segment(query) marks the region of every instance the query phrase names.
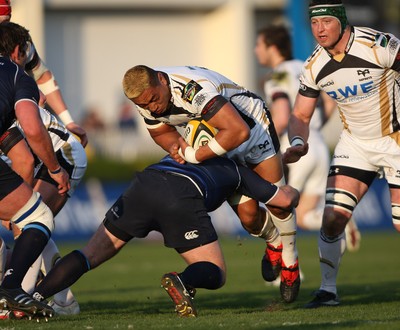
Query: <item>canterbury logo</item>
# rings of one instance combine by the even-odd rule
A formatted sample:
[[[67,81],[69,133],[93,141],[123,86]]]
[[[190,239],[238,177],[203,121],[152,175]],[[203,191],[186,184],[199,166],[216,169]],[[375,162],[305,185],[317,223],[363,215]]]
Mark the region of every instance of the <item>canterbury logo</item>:
[[[184,234],[186,240],[189,240],[194,239],[199,237],[198,233],[197,232],[199,231],[195,230],[194,231],[186,232],[185,235]]]
[[[5,272],[4,277],[11,275],[12,275],[14,270],[13,269],[9,269]]]

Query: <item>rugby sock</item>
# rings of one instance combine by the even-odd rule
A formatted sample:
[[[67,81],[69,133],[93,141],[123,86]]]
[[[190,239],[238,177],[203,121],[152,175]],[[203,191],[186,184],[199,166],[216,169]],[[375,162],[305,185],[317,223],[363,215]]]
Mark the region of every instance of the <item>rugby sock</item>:
[[[194,288],[203,288],[213,290],[220,288],[224,283],[223,272],[219,267],[214,264],[210,262],[203,261],[201,262],[197,262],[190,265],[181,273],[179,275],[183,283],[189,287]]]
[[[35,287],[37,282],[38,276],[40,270],[40,266],[42,261],[42,256],[39,256],[36,260],[29,268],[22,282],[22,288],[25,292],[30,293],[32,293]]]
[[[42,260],[41,269],[45,277],[49,273],[52,268],[61,259],[59,251],[54,241],[51,238],[42,253]],[[63,306],[67,306],[71,304],[75,299],[73,294],[69,287],[59,292],[54,295],[53,299],[58,305]]]
[[[282,254],[282,260],[285,266],[287,267],[291,266],[295,264],[298,256],[296,244],[296,225],[295,216],[292,212],[286,219],[281,219],[277,217],[271,213],[272,220],[280,235],[283,247]]]
[[[20,288],[24,277],[30,267],[35,261],[38,258],[48,241],[48,236],[41,230],[32,227],[24,230],[15,242],[15,245],[12,254],[9,267],[5,273],[5,277],[1,286],[5,288],[10,289]]]
[[[337,236],[333,237],[326,236],[321,229],[318,244],[319,248],[320,266],[322,278],[320,289],[331,292],[337,294],[336,282],[340,261],[346,247],[345,234],[343,233]]]
[[[264,222],[263,226],[261,230],[258,234],[251,234],[252,236],[262,238],[268,243],[275,247],[279,246],[281,243],[281,239],[279,233],[274,224],[271,218],[271,214],[269,210],[265,209],[264,207],[260,207],[258,212],[261,212]]]
[[[35,299],[42,300],[52,296],[56,293],[67,288],[77,281],[83,274],[90,270],[90,266],[84,254],[77,250],[75,250],[59,260],[43,280],[37,287],[33,295]]]

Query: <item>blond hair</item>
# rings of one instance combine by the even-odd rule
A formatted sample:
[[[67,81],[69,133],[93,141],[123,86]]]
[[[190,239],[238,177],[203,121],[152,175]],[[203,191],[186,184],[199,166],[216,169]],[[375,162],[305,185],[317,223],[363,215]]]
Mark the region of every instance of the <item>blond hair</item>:
[[[125,74],[122,82],[123,90],[126,96],[130,99],[138,97],[142,94],[144,90],[150,87],[156,86],[158,83],[157,71],[154,70],[144,65],[137,65],[128,70]]]

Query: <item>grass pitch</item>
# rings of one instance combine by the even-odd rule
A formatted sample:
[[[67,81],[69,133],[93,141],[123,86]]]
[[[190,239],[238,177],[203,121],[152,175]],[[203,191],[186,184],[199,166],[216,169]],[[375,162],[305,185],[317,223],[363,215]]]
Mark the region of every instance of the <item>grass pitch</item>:
[[[260,240],[246,236],[235,238],[221,238],[221,245],[224,252],[228,269],[227,282],[224,287],[216,291],[198,290],[195,300],[199,315],[197,319],[179,319],[174,312],[172,301],[160,285],[160,278],[166,272],[183,270],[185,264],[174,250],[165,248],[160,241],[132,241],[114,258],[83,276],[72,288],[81,308],[81,314],[77,316],[57,317],[45,322],[4,320],[0,322],[0,329],[190,329],[305,329],[309,330],[350,329],[400,329],[400,279],[399,234],[392,232],[363,233],[360,252],[344,254],[339,275],[338,286],[342,304],[337,307],[328,307],[312,310],[302,309],[303,305],[311,299],[310,293],[319,287],[320,279],[316,233],[299,233],[298,244],[301,268],[305,276],[297,301],[291,304],[282,303],[280,299],[279,288],[266,285],[261,278],[260,263],[265,244]],[[60,244],[61,252],[65,254],[73,249],[82,247],[84,243]]]

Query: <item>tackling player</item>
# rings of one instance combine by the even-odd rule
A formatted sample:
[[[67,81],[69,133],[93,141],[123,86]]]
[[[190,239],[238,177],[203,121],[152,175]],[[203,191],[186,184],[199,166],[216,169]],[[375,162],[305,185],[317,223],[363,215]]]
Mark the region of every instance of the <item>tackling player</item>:
[[[261,178],[253,171],[226,158],[218,157],[203,162],[197,165],[191,164],[180,164],[168,156],[158,163],[151,165],[136,175],[131,184],[108,211],[103,222],[87,244],[82,250],[75,250],[61,259],[37,287],[33,295],[37,299],[45,299],[76,282],[83,274],[113,257],[133,238],[144,238],[153,230],[162,232],[165,246],[176,250],[188,265],[184,271],[168,273],[162,276],[161,283],[175,304],[175,311],[182,317],[195,317],[197,313],[193,300],[197,288],[214,290],[224,286],[226,267],[217,236],[208,212],[213,211],[238,189],[242,193],[268,205],[283,209],[289,212],[297,205],[299,196],[296,190],[286,185],[279,188]],[[271,221],[267,219],[266,230],[267,238],[273,238],[279,235]]]

